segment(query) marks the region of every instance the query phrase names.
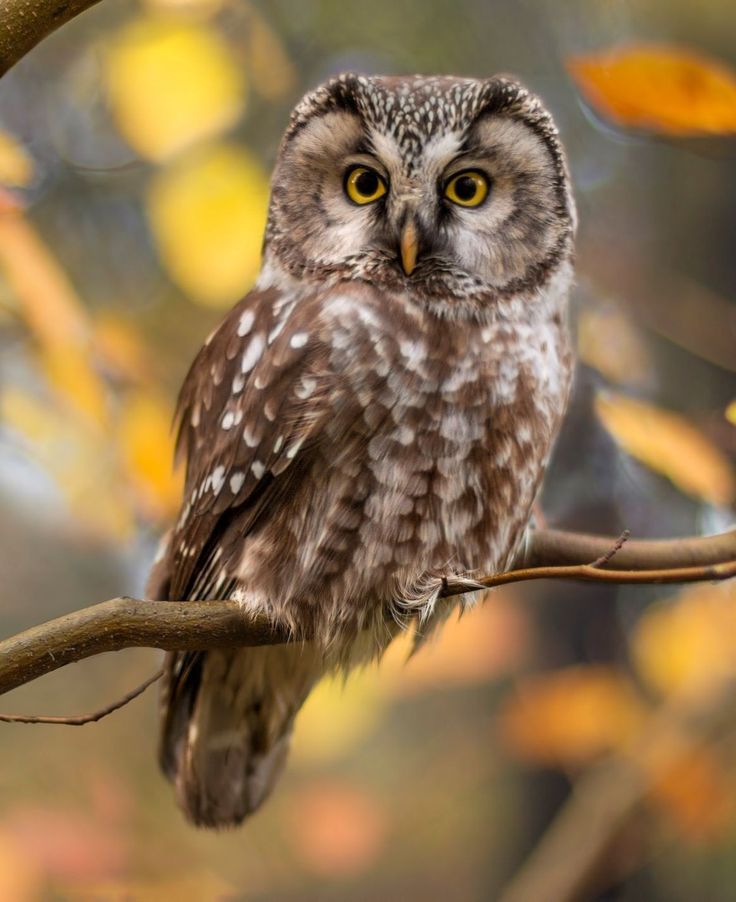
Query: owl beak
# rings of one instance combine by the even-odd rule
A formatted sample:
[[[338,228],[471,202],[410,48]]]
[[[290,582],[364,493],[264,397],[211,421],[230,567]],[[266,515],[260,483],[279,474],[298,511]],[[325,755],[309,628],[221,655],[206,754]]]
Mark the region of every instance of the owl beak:
[[[405,224],[402,230],[400,240],[400,251],[403,270],[408,277],[415,270],[418,248],[418,236],[416,226],[413,220],[409,219]]]

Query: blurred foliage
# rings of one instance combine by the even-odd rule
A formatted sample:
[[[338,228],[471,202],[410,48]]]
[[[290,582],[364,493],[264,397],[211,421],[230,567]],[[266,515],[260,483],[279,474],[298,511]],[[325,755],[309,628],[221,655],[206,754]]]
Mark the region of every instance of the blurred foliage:
[[[687,48],[652,45],[629,46],[602,53],[594,53],[571,58],[567,65],[583,94],[596,110],[625,128],[644,128],[668,135],[724,134],[736,132],[736,74],[725,65]]]
[[[177,385],[203,338],[257,275],[270,169],[290,109],[300,93],[335,70],[516,72],[551,103],[569,150],[581,214],[577,329],[583,369],[544,502],[553,523],[611,533],[622,522],[640,534],[676,534],[726,526],[736,497],[736,357],[733,171],[736,76],[726,60],[736,44],[736,18],[730,3],[712,0],[706,14],[681,0],[614,4],[425,0],[366,5],[349,0],[250,2],[242,0],[130,0],[102,3],[46,41],[2,81],[0,112],[0,552],[7,601],[0,609],[5,632],[111,594],[139,592],[155,537],[177,510],[181,476],[172,475],[170,423]],[[239,833],[197,834],[183,823],[154,764],[155,711],[150,697],[81,735],[73,730],[5,728],[0,784],[0,898],[9,900],[492,899],[560,802],[559,787],[610,754],[626,755],[672,700],[705,697],[735,673],[734,587],[700,586],[666,597],[660,589],[616,590],[555,586],[496,591],[408,661],[409,636],[394,645],[380,666],[319,686],[298,719],[291,770],[269,806]],[[731,736],[707,745],[683,739],[666,767],[651,761],[652,840],[661,854],[618,893],[621,900],[726,900],[736,879],[736,747]],[[83,710],[126,691],[154,656],[143,652],[86,662],[15,693],[15,708]]]

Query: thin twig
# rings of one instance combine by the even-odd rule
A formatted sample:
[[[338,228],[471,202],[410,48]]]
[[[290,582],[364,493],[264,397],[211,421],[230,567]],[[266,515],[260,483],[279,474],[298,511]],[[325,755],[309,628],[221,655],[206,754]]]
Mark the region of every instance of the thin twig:
[[[168,650],[200,650],[285,643],[294,637],[262,616],[246,615],[238,603],[231,600],[164,602],[120,598],[83,609],[30,629],[0,642],[0,695],[65,665],[100,653],[131,647],[152,647]],[[572,534],[566,546],[564,533],[541,530],[532,535],[523,568],[472,580],[448,578],[442,595],[449,596],[516,582],[541,579],[581,580],[613,584],[652,583],[678,583],[727,579],[736,575],[736,531],[713,537],[653,542],[628,542],[607,564],[606,569],[585,563],[538,566],[528,565],[533,560],[550,561],[552,550],[556,550],[561,561],[587,561],[611,551],[618,539]],[[652,562],[677,563],[677,554],[688,566],[651,567]],[[618,569],[623,559],[630,569]]]
[[[611,548],[605,553],[594,560],[590,565],[592,568],[598,568],[606,566],[621,549],[628,540],[630,536],[630,531],[626,528],[622,533]]]
[[[120,709],[141,695],[153,684],[162,678],[165,669],[161,668],[155,673],[138,686],[116,701],[94,712],[80,715],[60,716],[36,715],[0,714],[0,722],[13,723],[40,724],[48,724],[80,726],[90,723],[97,722],[112,713]]]

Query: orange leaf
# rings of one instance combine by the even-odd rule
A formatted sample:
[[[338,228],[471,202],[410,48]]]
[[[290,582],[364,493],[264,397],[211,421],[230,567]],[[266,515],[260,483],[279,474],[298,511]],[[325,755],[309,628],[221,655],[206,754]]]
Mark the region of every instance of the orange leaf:
[[[179,503],[181,492],[181,480],[173,471],[173,439],[170,428],[172,413],[169,404],[162,398],[140,391],[130,392],[124,402],[119,421],[120,438],[119,442],[125,468],[137,493],[139,505],[145,515],[158,519],[174,513]]]
[[[42,346],[55,348],[84,343],[89,333],[89,326],[86,313],[65,273],[31,224],[19,212],[0,214],[0,267],[21,305],[22,313],[31,331]]]
[[[596,399],[596,410],[605,427],[626,451],[652,469],[666,476],[684,492],[717,505],[728,505],[736,496],[736,480],[732,467],[723,453],[682,416],[647,403],[618,394],[606,393]]]
[[[726,134],[736,132],[736,74],[724,64],[688,48],[661,44],[632,44],[610,50],[575,56],[568,60],[567,67],[584,97],[597,112],[621,126],[651,130],[670,135]]]
[[[736,587],[730,582],[719,586],[701,585],[684,590],[672,601],[666,601],[650,606],[637,622],[631,641],[632,652],[638,671],[651,687],[665,694],[684,691],[695,694],[706,692],[736,672]]]
[[[662,772],[656,774],[651,790],[651,799],[670,816],[684,837],[693,841],[701,841],[716,838],[730,823],[734,814],[734,805],[732,789],[728,784],[726,773],[713,752],[707,748],[689,749]]]
[[[545,765],[578,767],[611,749],[625,747],[638,730],[644,715],[644,705],[630,684],[618,672],[602,666],[581,666],[528,677],[520,682],[517,693],[509,700],[500,713],[500,725],[504,739],[522,758]]]
[[[372,796],[352,786],[334,781],[322,780],[291,796],[289,831],[294,848],[302,862],[313,872],[323,874],[354,874],[365,870],[373,864],[385,844],[388,828],[386,812]]]

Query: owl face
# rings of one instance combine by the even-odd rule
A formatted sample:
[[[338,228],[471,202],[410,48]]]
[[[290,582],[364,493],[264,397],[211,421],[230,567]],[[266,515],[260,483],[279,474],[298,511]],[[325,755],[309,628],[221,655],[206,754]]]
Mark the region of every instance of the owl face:
[[[370,77],[342,75],[307,95],[295,109],[281,148],[273,180],[271,209],[266,239],[266,263],[278,263],[294,277],[319,279],[360,279],[453,306],[461,297],[486,306],[500,297],[540,287],[570,254],[574,227],[574,211],[562,149],[553,122],[539,100],[515,82],[502,78],[474,80],[439,77]]]

